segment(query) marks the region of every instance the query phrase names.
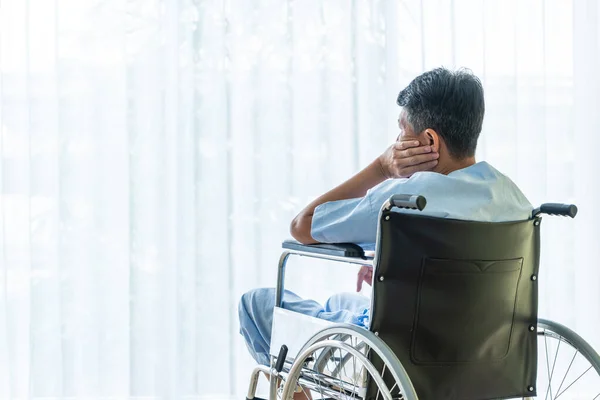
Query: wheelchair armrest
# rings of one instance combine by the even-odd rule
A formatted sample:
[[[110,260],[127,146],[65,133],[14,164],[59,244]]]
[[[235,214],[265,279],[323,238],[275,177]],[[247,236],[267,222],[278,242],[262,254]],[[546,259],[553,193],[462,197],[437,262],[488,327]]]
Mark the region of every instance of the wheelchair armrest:
[[[280,307],[282,303],[284,288],[285,272],[285,268],[288,257],[293,254],[316,258],[361,265],[372,265],[374,259],[372,254],[366,255],[364,251],[360,246],[351,243],[333,244],[317,244],[305,245],[293,240],[286,240],[281,244],[285,250],[280,258],[278,268],[276,294],[276,306]]]
[[[317,244],[305,245],[294,240],[285,240],[282,244],[282,248],[316,254],[341,257],[365,258],[364,250],[360,246],[351,243],[331,244]]]

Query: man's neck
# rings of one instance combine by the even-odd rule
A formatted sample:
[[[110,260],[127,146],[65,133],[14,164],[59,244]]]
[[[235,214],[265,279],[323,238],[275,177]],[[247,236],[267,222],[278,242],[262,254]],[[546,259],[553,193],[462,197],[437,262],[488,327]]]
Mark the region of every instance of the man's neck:
[[[435,172],[446,175],[450,174],[452,172],[474,165],[476,162],[475,157],[469,157],[464,159],[458,160],[453,159],[445,160],[445,162],[440,162],[433,172]]]

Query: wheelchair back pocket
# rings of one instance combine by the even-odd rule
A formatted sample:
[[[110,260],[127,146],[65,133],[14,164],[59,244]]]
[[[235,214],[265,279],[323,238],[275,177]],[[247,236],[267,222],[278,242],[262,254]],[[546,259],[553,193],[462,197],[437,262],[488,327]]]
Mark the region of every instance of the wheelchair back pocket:
[[[461,260],[427,258],[423,259],[411,346],[411,358],[415,364],[442,364],[488,362],[502,359],[508,354],[513,326],[519,281],[523,262],[522,258],[502,260]]]

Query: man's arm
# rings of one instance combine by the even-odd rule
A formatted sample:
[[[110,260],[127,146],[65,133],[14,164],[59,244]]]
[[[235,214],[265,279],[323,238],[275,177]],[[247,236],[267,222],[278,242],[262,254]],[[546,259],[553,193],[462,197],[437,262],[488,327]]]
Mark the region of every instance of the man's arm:
[[[437,153],[432,153],[430,146],[420,146],[419,141],[400,141],[391,146],[379,157],[368,166],[348,180],[314,200],[301,211],[292,221],[290,228],[292,236],[298,241],[304,244],[310,244],[319,243],[311,235],[312,221],[315,209],[321,204],[334,201],[359,198],[364,197],[368,190],[389,178],[400,177],[408,177],[416,172],[430,169],[437,164]]]
[[[312,218],[316,207],[324,203],[333,201],[364,197],[368,190],[387,179],[381,168],[379,160],[375,160],[368,166],[348,180],[314,200],[301,211],[292,221],[290,229],[292,236],[298,241],[304,244],[310,244],[317,243],[311,235]]]

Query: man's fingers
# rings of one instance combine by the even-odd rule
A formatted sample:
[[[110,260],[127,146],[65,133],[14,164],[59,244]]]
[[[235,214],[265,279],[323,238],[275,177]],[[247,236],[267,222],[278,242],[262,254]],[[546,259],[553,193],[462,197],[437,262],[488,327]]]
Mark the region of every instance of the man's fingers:
[[[431,146],[417,146],[419,147],[406,148],[408,149],[400,150],[395,150],[395,155],[398,156],[405,158],[410,157],[415,155],[432,153],[432,150]]]
[[[408,167],[410,166],[414,166],[436,160],[439,158],[439,153],[427,153],[423,154],[419,154],[408,157],[396,157],[393,162],[400,168]]]
[[[369,285],[372,280],[372,268],[368,266],[361,266],[360,270],[358,271],[357,278],[357,292],[360,292],[362,290],[363,282],[367,282]]]
[[[364,278],[364,274],[363,274],[359,272],[357,282],[357,292],[360,292],[362,289]]]
[[[398,141],[393,145],[394,149],[399,150],[405,150],[411,148],[419,147],[420,146],[420,142],[415,140],[400,140],[402,141]]]
[[[361,267],[358,272],[357,277],[357,292],[360,292],[362,288],[362,285],[365,273],[364,267],[361,266]]]

